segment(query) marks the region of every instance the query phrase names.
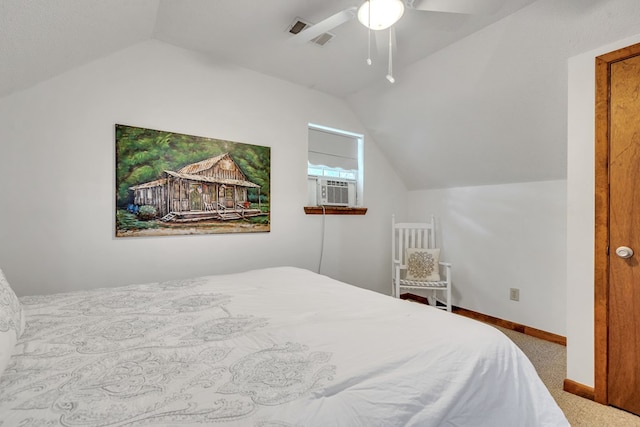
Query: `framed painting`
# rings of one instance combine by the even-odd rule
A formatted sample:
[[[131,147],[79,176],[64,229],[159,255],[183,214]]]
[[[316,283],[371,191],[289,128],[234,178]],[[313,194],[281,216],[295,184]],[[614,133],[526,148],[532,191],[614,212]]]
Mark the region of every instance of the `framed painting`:
[[[226,233],[270,232],[270,147],[115,124],[116,163],[115,228],[115,237],[159,236]]]

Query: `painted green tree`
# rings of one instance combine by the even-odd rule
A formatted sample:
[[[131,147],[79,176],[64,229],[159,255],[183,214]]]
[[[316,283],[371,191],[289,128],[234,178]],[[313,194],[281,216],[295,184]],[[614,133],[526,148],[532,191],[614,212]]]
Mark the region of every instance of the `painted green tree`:
[[[270,195],[270,147],[254,145],[202,137],[121,125],[116,125],[116,206],[122,208],[133,202],[133,194],[130,187],[161,178],[164,170],[176,171],[187,165],[226,153],[231,156],[248,180],[260,186],[261,199],[268,203]]]

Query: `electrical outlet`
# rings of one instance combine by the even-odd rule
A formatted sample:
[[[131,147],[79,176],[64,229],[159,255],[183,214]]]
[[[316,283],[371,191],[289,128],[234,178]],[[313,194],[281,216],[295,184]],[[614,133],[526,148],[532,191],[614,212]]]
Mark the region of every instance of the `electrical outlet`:
[[[510,300],[515,301],[519,301],[519,288],[510,288]]]

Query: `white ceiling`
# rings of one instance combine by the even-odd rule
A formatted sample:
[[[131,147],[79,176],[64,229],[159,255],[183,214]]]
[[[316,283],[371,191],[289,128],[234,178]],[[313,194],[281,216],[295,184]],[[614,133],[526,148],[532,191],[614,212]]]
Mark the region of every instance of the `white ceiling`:
[[[378,56],[374,49],[374,66],[367,66],[367,29],[355,20],[347,23],[332,31],[336,37],[323,48],[310,43],[300,45],[287,41],[293,36],[286,30],[297,16],[314,24],[341,10],[360,4],[358,0],[62,0],[0,0],[0,96],[29,86],[74,67],[141,41],[153,37],[181,47],[209,54],[217,60],[229,62],[341,97],[351,94],[386,75],[387,60]],[[502,5],[495,13],[488,15],[468,15],[408,10],[397,25],[397,49],[394,68],[399,69],[519,9],[534,0],[478,0]]]
[[[382,58],[374,48],[372,67],[366,64],[368,49],[368,30],[355,19],[331,31],[336,37],[323,47],[308,43],[300,45],[290,42],[291,34],[286,31],[297,16],[310,23],[317,23],[337,12],[362,2],[358,0],[270,0],[266,1],[246,0],[193,0],[187,1],[161,0],[154,37],[185,48],[197,50],[242,66],[341,97],[353,93],[386,76],[387,61],[386,52]],[[396,26],[397,44],[394,67],[399,69],[519,9],[534,0],[498,0],[500,7],[495,13],[488,15],[469,15],[408,10]],[[495,4],[497,0],[477,0]]]
[[[435,188],[555,179],[563,179],[566,173],[566,61],[572,52],[597,46],[605,35],[612,40],[640,32],[638,0],[478,0],[502,2],[500,8],[491,15],[466,15],[408,10],[397,25],[397,50],[394,62],[395,86],[385,81],[387,61],[374,50],[374,66],[367,66],[367,30],[354,19],[332,31],[336,37],[325,46],[291,43],[287,29],[297,16],[314,24],[341,10],[359,4],[358,0],[0,0],[0,98],[90,61],[151,38],[210,55],[213,61],[235,64],[345,99],[410,189]],[[620,24],[606,26],[615,19]]]
[[[0,0],[0,97],[29,86],[116,51],[152,37],[156,22],[159,0]]]

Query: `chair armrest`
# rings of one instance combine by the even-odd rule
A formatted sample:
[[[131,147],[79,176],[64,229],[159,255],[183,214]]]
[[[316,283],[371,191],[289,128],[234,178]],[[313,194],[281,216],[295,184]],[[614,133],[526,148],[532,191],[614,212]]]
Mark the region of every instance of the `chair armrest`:
[[[451,275],[452,267],[451,263],[441,262],[439,262],[439,265],[445,268],[443,272],[445,276],[445,279],[448,283],[450,287],[451,281]]]

